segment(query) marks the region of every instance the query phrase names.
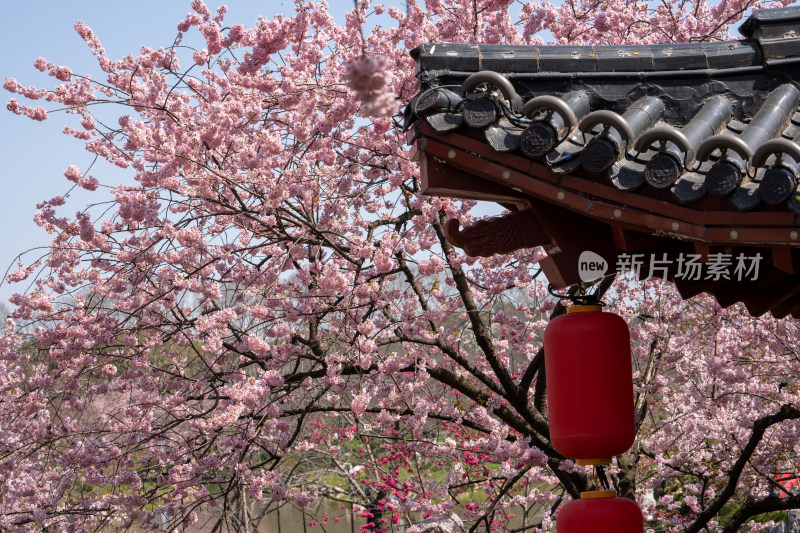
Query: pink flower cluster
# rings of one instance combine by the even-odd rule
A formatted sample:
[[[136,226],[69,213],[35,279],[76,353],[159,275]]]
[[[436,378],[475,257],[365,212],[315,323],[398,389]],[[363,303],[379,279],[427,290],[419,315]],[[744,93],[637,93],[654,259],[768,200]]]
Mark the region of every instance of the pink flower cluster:
[[[362,112],[367,115],[378,116],[393,116],[397,111],[396,96],[392,93],[394,78],[389,57],[384,55],[366,56],[351,61],[346,64],[344,76],[348,87],[353,90],[357,98],[363,102]]]

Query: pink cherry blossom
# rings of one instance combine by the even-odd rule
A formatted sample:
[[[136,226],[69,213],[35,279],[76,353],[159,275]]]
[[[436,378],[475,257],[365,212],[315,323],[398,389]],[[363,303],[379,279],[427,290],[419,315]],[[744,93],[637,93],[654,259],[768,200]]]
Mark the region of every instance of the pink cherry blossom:
[[[108,57],[99,37],[81,20],[74,25],[98,67],[80,74],[39,57],[40,88],[5,79],[9,111],[41,122],[66,109],[67,133],[93,156],[128,170],[136,182],[115,185],[100,166],[82,170],[65,160],[64,190],[46,191],[32,218],[52,239],[42,257],[24,258],[4,278],[18,289],[0,339],[0,531],[178,530],[245,505],[272,512],[284,504],[315,512],[315,502],[347,487],[358,509],[380,509],[386,522],[375,527],[417,530],[420,521],[457,515],[475,530],[513,530],[525,514],[529,531],[553,531],[560,506],[594,485],[593,472],[557,454],[549,442],[541,336],[549,319],[565,310],[549,293],[537,262],[546,255],[540,248],[487,258],[469,257],[443,238],[447,218],[472,223],[474,202],[422,196],[419,167],[396,118],[419,90],[409,50],[426,42],[537,44],[546,28],[558,44],[648,43],[722,39],[755,3],[749,0],[721,2],[527,2],[518,11],[510,0],[428,0],[380,6],[361,0],[340,26],[323,2],[294,1],[294,13],[235,24],[224,21],[225,11],[194,0],[186,17],[176,23],[180,40],[119,59]],[[645,527],[663,532],[723,531],[725,518],[740,530],[769,528],[774,517],[759,510],[798,508],[800,499],[775,487],[775,473],[798,474],[800,335],[796,321],[750,317],[741,305],[723,309],[705,295],[683,302],[672,286],[623,278],[603,288],[607,305],[631,326],[638,432],[636,445],[605,471],[622,495],[647,503],[653,515]]]

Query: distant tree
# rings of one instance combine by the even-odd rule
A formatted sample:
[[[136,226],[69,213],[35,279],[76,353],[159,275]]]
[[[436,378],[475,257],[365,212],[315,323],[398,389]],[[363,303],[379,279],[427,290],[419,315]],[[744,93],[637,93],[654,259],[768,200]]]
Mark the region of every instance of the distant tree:
[[[63,195],[42,202],[35,221],[54,237],[47,258],[10,274],[7,281],[31,284],[11,300],[16,307],[0,343],[0,529],[56,531],[178,527],[193,523],[205,508],[234,509],[239,501],[281,501],[305,508],[338,484],[309,478],[306,487],[291,488],[292,470],[307,457],[331,466],[343,448],[366,468],[352,484],[375,491],[387,524],[458,512],[473,530],[512,529],[511,515],[526,511],[525,528],[550,531],[560,504],[593,485],[592,472],[558,455],[550,445],[544,400],[542,328],[565,309],[548,296],[534,249],[481,260],[467,256],[446,242],[442,225],[448,217],[470,223],[472,203],[421,197],[417,168],[393,115],[417,92],[409,49],[429,41],[533,44],[546,27],[560,44],[718,40],[755,2],[600,2],[526,3],[514,22],[509,0],[410,1],[407,10],[359,1],[343,27],[336,24],[324,3],[295,2],[296,14],[231,25],[195,0],[174,45],[113,61],[82,21],[75,25],[103,70],[100,76],[79,75],[39,57],[34,65],[61,83],[44,90],[6,79],[4,87],[22,99],[43,101],[51,110],[11,99],[8,110],[42,121],[55,109],[75,115],[79,124],[66,130],[92,153],[135,174],[136,184],[111,187],[112,200],[67,215]],[[774,472],[797,472],[800,352],[797,322],[749,317],[739,306],[723,311],[706,297],[683,303],[671,286],[610,279],[593,289],[632,326],[639,438],[608,473],[621,495],[640,499],[655,486],[664,488],[648,526],[658,531],[737,531],[765,512],[800,507],[799,494],[774,491]],[[64,176],[79,188],[102,191],[99,180],[71,165]],[[368,458],[356,442],[372,438],[381,453]],[[186,62],[183,38],[203,41]],[[381,27],[366,22],[383,13]],[[216,530],[232,516],[222,512]]]

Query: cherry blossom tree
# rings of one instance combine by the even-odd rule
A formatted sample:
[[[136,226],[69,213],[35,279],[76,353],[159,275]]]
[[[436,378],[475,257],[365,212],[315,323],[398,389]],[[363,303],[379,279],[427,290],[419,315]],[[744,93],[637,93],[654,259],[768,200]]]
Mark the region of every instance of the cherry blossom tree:
[[[548,319],[563,312],[536,265],[541,249],[482,259],[466,256],[443,238],[447,218],[471,223],[474,204],[420,196],[417,169],[397,118],[416,91],[410,49],[428,41],[539,44],[538,33],[547,27],[559,44],[721,39],[755,2],[734,0],[711,5],[701,1],[524,3],[521,8],[508,0],[433,0],[388,8],[360,0],[341,27],[324,4],[296,0],[294,15],[260,19],[252,25],[230,24],[199,0],[194,0],[173,44],[117,59],[107,57],[98,36],[80,21],[74,26],[98,61],[100,74],[82,76],[39,57],[33,65],[57,81],[47,88],[27,87],[6,78],[10,111],[40,121],[57,109],[76,116],[75,124],[65,130],[99,158],[130,171],[136,181],[117,186],[72,165],[63,173],[71,186],[93,191],[95,204],[71,207],[68,193],[42,201],[34,220],[53,237],[47,257],[9,273],[6,281],[21,286],[0,342],[0,526],[7,531],[188,528],[204,512],[218,517],[217,530],[227,526],[245,500],[310,509],[317,498],[337,497],[336,484],[310,475],[309,464],[342,469],[354,493],[371,500],[381,516],[369,527],[384,531],[457,512],[471,530],[551,530],[560,505],[594,484],[594,473],[559,455],[549,443],[541,336]],[[683,303],[669,284],[608,278],[591,290],[632,325],[635,371],[638,442],[606,473],[621,495],[641,500],[653,531],[733,531],[762,528],[766,513],[800,507],[800,494],[775,486],[774,473],[798,473],[800,335],[796,322],[751,317],[740,307],[723,310],[704,296]],[[643,503],[655,487],[657,505]],[[184,41],[202,43],[187,53]]]

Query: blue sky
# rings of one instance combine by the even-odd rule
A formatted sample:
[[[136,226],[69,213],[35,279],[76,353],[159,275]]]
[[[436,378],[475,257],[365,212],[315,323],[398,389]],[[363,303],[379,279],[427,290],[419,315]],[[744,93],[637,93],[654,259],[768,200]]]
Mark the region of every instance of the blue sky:
[[[110,58],[116,59],[137,51],[142,44],[156,48],[171,44],[177,32],[176,26],[190,9],[190,0],[140,0],[136,2],[116,2],[92,0],[69,0],[57,2],[9,2],[3,9],[6,24],[0,37],[4,53],[0,55],[0,76],[17,78],[23,85],[50,86],[52,79],[33,68],[33,62],[39,55],[58,65],[68,65],[76,72],[98,73],[93,56],[73,28],[74,21],[81,19],[99,36]],[[0,182],[4,186],[0,195],[0,220],[3,230],[0,240],[0,275],[4,273],[19,252],[49,244],[48,235],[32,221],[36,203],[68,192],[70,183],[63,177],[63,171],[72,163],[84,171],[92,162],[92,156],[83,150],[82,143],[60,133],[66,124],[76,125],[63,114],[54,115],[42,124],[10,113],[4,107],[12,95],[2,89],[0,116],[0,158],[4,171]],[[260,14],[271,18],[276,13],[292,14],[292,0],[229,0],[226,22],[252,24]],[[114,184],[131,180],[131,172],[98,165],[91,172],[101,183]],[[73,191],[64,214],[72,214],[87,202],[97,201],[97,195]],[[352,8],[351,0],[330,0],[337,21],[343,21],[345,12]],[[0,304],[22,289],[22,285],[10,286],[5,283],[0,286]],[[42,250],[29,253],[25,259],[32,260],[42,255]],[[209,7],[214,9],[226,2],[207,0]]]

